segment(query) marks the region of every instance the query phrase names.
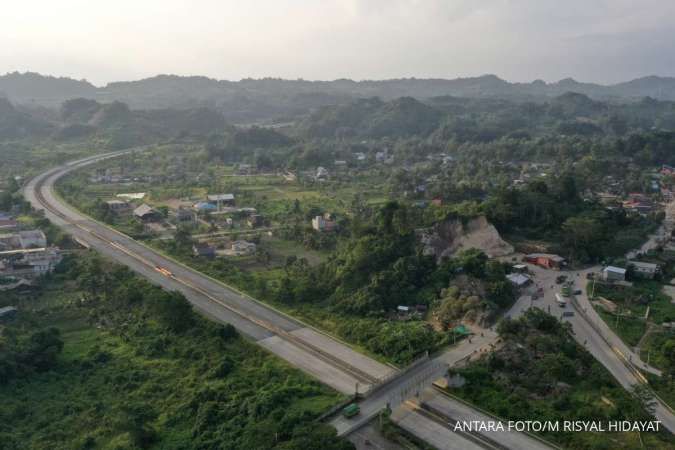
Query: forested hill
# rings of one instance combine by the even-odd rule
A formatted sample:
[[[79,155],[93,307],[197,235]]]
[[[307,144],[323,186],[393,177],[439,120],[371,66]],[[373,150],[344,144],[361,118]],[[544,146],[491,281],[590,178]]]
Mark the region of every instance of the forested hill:
[[[274,118],[295,117],[317,107],[347,102],[356,98],[380,97],[386,101],[401,97],[412,97],[419,100],[439,96],[449,96],[475,98],[495,98],[539,101],[571,91],[584,94],[596,100],[631,101],[647,97],[663,100],[675,100],[675,78],[651,76],[613,85],[605,85],[579,82],[569,78],[550,84],[537,79],[530,83],[511,83],[493,75],[452,79],[401,79],[356,81],[345,79],[325,81],[288,80],[269,78],[226,81],[197,76],[184,77],[171,75],[161,75],[137,81],[115,82],[97,88],[87,81],[50,77],[32,73],[14,73],[0,76],[0,96],[5,96],[15,103],[56,107],[69,98],[82,97],[108,103],[114,101],[126,102],[133,109],[182,108],[205,106],[219,109],[230,122],[246,122]]]

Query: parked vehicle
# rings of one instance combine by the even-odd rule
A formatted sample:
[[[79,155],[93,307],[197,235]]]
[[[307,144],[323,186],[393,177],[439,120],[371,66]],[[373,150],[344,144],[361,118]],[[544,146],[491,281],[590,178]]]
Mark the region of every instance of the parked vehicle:
[[[570,317],[574,316],[574,312],[572,311],[566,311],[562,313],[563,317]]]
[[[582,290],[577,289],[577,291],[576,289],[573,293],[573,295],[577,296],[578,295],[582,295]]]
[[[565,275],[558,275],[555,280],[556,284],[562,284],[567,278],[567,276]]]

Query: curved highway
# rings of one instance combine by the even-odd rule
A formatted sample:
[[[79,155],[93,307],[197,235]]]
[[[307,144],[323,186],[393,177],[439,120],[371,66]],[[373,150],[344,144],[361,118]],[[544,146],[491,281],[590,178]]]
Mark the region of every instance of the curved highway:
[[[254,299],[181,264],[110,228],[73,209],[54,194],[54,183],[69,172],[107,159],[143,149],[132,149],[89,157],[54,168],[32,179],[24,188],[24,196],[35,209],[43,210],[47,218],[73,236],[77,241],[126,266],[155,283],[168,290],[180,291],[198,310],[219,321],[229,323],[262,346],[328,385],[345,394],[352,394],[358,384],[360,391],[365,391],[380,380],[389,377],[395,370],[357,352],[340,342]]]

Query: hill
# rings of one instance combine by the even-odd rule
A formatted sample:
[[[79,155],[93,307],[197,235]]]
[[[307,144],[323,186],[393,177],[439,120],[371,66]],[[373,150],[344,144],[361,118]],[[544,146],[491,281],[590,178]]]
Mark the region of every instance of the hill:
[[[416,78],[356,81],[345,79],[328,81],[286,80],[276,78],[244,79],[237,81],[218,80],[201,76],[162,75],[135,81],[112,82],[103,87],[96,87],[88,82],[29,73],[15,72],[0,76],[0,92],[16,103],[57,107],[65,100],[81,97],[107,103],[118,101],[128,104],[131,109],[155,109],[207,107],[218,110],[231,123],[246,123],[293,118],[323,106],[347,103],[356,98],[379,97],[386,101],[401,97],[412,97],[419,100],[434,97],[449,96],[475,98],[493,98],[540,102],[572,91],[588,96],[594,100],[633,101],[649,96],[659,100],[675,100],[675,78],[651,76],[612,85],[579,82],[569,78],[552,83],[536,80],[530,83],[511,83],[493,75],[452,79],[420,79]]]

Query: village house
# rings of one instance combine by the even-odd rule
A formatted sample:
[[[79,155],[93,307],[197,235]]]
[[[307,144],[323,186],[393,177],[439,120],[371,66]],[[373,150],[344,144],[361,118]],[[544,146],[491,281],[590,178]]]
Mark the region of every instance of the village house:
[[[336,230],[337,225],[335,221],[329,213],[327,213],[322,216],[315,216],[312,220],[312,228],[317,231],[322,232],[328,232]]]
[[[121,200],[109,200],[105,202],[105,203],[109,211],[113,212],[114,214],[119,215],[128,214],[131,210],[131,206],[128,202]]]
[[[529,277],[521,273],[511,273],[506,275],[506,277],[509,281],[514,287],[521,288],[528,285],[533,281]]]
[[[250,228],[255,228],[259,227],[263,225],[263,216],[258,214],[252,214],[247,217],[247,223]]]
[[[610,282],[621,281],[625,281],[626,269],[614,266],[608,266],[602,269],[602,278],[606,281]]]
[[[235,198],[234,194],[229,193],[227,194],[217,194],[207,195],[207,202],[217,207],[217,211],[221,211],[223,207],[235,207]]]
[[[10,215],[4,212],[0,212],[0,232],[4,232],[11,231],[15,230],[17,228],[18,224],[14,218]]]
[[[255,254],[257,247],[255,243],[250,242],[243,240],[232,241],[231,247],[231,251],[233,255],[240,256],[246,256]]]
[[[633,268],[633,273],[637,276],[643,278],[652,279],[659,272],[660,268],[658,264],[645,262],[633,261],[628,261],[628,265]]]
[[[215,248],[207,243],[203,242],[195,242],[192,247],[194,256],[201,257],[213,258],[215,255]]]
[[[318,181],[320,181],[328,179],[329,175],[329,174],[328,170],[321,166],[319,166],[316,171],[315,178]]]
[[[564,258],[558,255],[553,254],[539,253],[533,253],[525,256],[523,261],[530,263],[538,265],[545,268],[558,270],[565,266],[566,262]]]
[[[149,223],[158,222],[162,220],[162,215],[157,211],[153,208],[146,204],[142,204],[133,211],[133,216],[137,219],[144,223]]]
[[[194,225],[196,219],[194,211],[193,211],[188,208],[183,207],[179,207],[174,214],[174,218],[176,225],[181,226],[179,225],[186,226],[190,226]]]

